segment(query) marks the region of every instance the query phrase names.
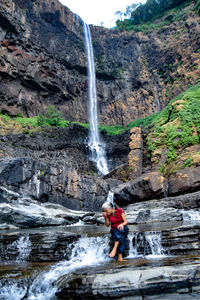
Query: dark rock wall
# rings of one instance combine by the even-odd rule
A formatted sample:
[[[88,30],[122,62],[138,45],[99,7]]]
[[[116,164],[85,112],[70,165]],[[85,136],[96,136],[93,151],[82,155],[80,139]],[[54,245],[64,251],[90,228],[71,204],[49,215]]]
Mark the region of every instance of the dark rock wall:
[[[79,121],[88,122],[87,105],[88,93],[87,70],[84,46],[83,22],[67,8],[61,5],[57,0],[39,1],[2,0],[0,7],[0,109],[12,115],[22,112],[28,116],[35,115],[43,111],[47,105],[54,105],[58,110],[62,111],[66,119]],[[120,124],[125,125],[138,118],[146,116],[161,109],[169,102],[170,98],[187,88],[188,84],[194,84],[198,77],[199,68],[194,68],[192,76],[185,74],[191,72],[191,65],[196,66],[199,61],[199,20],[198,16],[191,12],[181,20],[162,29],[145,34],[140,32],[122,32],[115,30],[110,30],[95,26],[91,27],[96,66],[97,84],[97,90],[99,106],[100,122],[107,124]]]
[[[89,153],[87,143],[88,130],[80,126],[74,124],[64,129],[60,128],[53,128],[45,129],[41,132],[36,132],[30,135],[18,134],[5,135],[0,137],[0,185],[17,192],[21,193],[25,196],[30,196],[43,202],[51,202],[61,204],[71,209],[77,209],[98,210],[107,197],[108,191],[122,181],[114,179],[104,179],[98,176],[97,170],[88,159]],[[110,137],[104,134],[104,139],[106,142],[106,148],[109,164],[109,168],[115,167],[122,162],[127,162],[129,134],[128,132],[122,135]]]

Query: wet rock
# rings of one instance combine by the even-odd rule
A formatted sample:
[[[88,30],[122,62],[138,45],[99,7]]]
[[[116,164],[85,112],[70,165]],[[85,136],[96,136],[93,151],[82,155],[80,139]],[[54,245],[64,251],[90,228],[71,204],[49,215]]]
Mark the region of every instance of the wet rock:
[[[200,223],[196,224],[193,224],[189,223],[191,224],[186,224],[173,229],[167,230],[162,231],[162,246],[166,249],[168,249],[169,253],[177,255],[189,254],[190,255],[199,254],[200,250]]]
[[[126,207],[125,210],[128,222],[130,224],[158,222],[165,222],[182,221],[184,218],[184,213],[187,213],[188,210],[193,209],[193,212],[200,207],[200,192],[194,192],[196,193],[191,193],[183,195],[163,198],[158,200],[152,200],[144,201],[140,203],[131,204]]]
[[[52,228],[49,228],[45,230],[40,229],[35,231],[19,232],[14,231],[9,233],[3,232],[0,233],[0,240],[1,244],[0,249],[0,253],[1,261],[8,262],[13,262],[17,263],[21,262],[56,262],[63,259],[69,259],[71,254],[71,250],[73,243],[77,241],[79,237],[79,235],[73,232],[69,232],[65,229],[59,228],[56,230]]]
[[[12,196],[7,197],[0,205],[0,219],[2,224],[12,225],[23,228],[29,227],[33,227],[59,225],[65,225],[75,223],[80,219],[89,215],[87,212],[75,211],[70,210],[62,206],[57,204],[41,203],[33,199],[20,196],[16,199],[16,193],[10,192],[7,189],[7,194]],[[15,199],[11,199],[14,193]],[[6,191],[2,188],[1,190]]]
[[[68,299],[68,297],[78,297],[81,299],[100,299],[117,298],[119,297],[125,299],[141,299],[141,293],[145,297],[154,295],[172,293],[182,293],[184,288],[185,294],[190,292],[200,284],[199,274],[200,268],[200,263],[192,264],[187,265],[169,266],[151,267],[151,269],[143,268],[128,268],[124,266],[120,268],[110,269],[103,271],[97,271],[96,274],[92,272],[88,272],[84,274],[79,274],[68,276],[68,278],[62,278],[59,282],[59,286],[60,290],[57,294],[61,300]]]

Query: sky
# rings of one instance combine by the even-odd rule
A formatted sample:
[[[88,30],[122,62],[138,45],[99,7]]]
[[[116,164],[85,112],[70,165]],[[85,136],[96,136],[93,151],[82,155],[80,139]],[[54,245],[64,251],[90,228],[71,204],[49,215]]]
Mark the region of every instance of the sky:
[[[127,6],[134,4],[132,3],[136,3],[140,2],[145,4],[146,0],[139,0],[141,1],[133,0],[59,0],[62,4],[66,6],[74,13],[78,14],[87,24],[100,25],[110,28],[115,26],[115,22],[117,18],[115,14],[115,12],[120,11],[125,12]]]

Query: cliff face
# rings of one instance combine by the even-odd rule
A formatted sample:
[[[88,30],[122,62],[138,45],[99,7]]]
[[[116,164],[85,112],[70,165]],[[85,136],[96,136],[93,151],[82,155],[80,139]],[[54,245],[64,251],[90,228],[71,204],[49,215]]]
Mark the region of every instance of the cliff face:
[[[84,122],[88,122],[87,105],[88,94],[87,71],[84,43],[84,37],[82,20],[75,15],[56,0],[40,1],[2,0],[0,8],[0,78],[1,82],[0,91],[0,109],[12,115],[22,112],[26,117],[42,113],[47,105],[53,105],[62,112],[66,119]],[[165,107],[170,98],[178,94],[190,84],[195,84],[199,75],[199,18],[192,10],[182,19],[162,28],[158,31],[152,31],[147,34],[139,32],[123,32],[97,27],[91,27],[96,66],[98,100],[99,104],[99,119],[102,124],[119,124],[126,125],[137,118],[144,117]]]

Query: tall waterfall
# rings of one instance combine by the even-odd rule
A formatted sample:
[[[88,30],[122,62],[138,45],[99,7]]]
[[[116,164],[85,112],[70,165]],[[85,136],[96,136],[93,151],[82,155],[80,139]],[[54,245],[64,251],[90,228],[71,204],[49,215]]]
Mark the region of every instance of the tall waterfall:
[[[104,175],[105,175],[109,172],[108,169],[105,153],[105,146],[100,140],[98,129],[98,118],[97,105],[96,82],[96,77],[95,72],[94,59],[92,43],[90,30],[89,26],[85,23],[84,24],[85,44],[86,46],[88,65],[89,92],[89,115],[90,129],[88,146],[89,146],[91,153],[91,160],[96,164],[98,171]]]

